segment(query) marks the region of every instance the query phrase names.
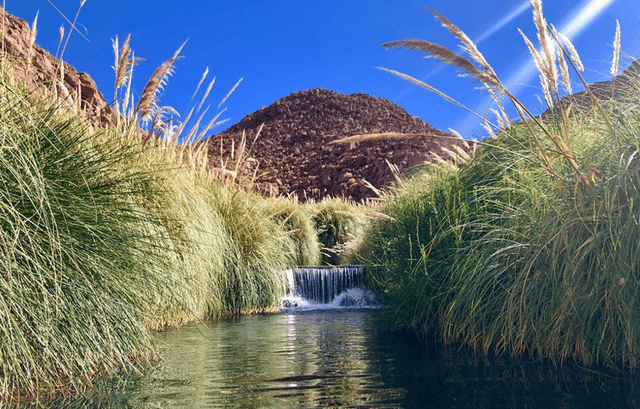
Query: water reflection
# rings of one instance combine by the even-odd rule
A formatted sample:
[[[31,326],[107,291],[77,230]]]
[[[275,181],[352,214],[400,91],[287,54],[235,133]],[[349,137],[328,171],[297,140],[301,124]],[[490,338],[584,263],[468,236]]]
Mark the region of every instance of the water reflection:
[[[379,330],[372,311],[322,310],[276,315],[260,315],[195,324],[157,334],[165,358],[153,372],[126,388],[84,403],[83,407],[142,408],[309,408],[313,407],[390,408],[588,408],[639,407],[637,379],[629,376],[617,378],[584,370],[570,365],[556,368],[546,363],[490,357],[474,359],[463,353],[446,353],[433,344],[420,343],[414,337]]]

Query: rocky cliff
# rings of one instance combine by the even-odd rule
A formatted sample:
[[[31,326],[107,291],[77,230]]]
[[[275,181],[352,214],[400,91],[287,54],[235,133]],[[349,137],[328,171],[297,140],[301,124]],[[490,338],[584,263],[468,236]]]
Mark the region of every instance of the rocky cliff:
[[[76,71],[73,67],[68,64],[64,63],[62,69],[59,60],[36,44],[30,48],[31,31],[28,23],[7,13],[0,6],[0,17],[4,31],[1,36],[1,48],[0,63],[7,68],[16,80],[26,80],[28,86],[33,87],[35,93],[50,93],[57,96],[60,103],[75,110],[79,106],[82,113],[94,126],[101,127],[108,123],[113,114],[111,108],[97,88],[95,83],[88,74]]]

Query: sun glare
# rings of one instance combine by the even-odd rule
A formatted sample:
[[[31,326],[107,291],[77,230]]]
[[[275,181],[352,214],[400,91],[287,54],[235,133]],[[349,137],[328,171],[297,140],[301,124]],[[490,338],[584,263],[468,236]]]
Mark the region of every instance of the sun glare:
[[[560,24],[559,31],[566,35],[572,40],[578,36],[592,24],[597,17],[601,15],[604,10],[616,0],[585,0]],[[504,83],[506,87],[511,93],[516,94],[523,90],[525,87],[529,87],[536,73],[536,69],[532,58],[529,54],[526,59],[507,79]],[[454,128],[460,132],[467,130],[475,129],[478,125],[476,116],[469,115]],[[489,97],[476,107],[476,112],[481,114],[487,111],[492,104],[492,100]],[[515,11],[503,19],[507,20]]]

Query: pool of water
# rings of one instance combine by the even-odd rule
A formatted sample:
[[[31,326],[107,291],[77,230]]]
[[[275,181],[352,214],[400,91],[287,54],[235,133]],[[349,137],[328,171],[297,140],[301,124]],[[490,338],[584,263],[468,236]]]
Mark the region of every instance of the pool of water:
[[[462,352],[446,352],[432,343],[419,341],[412,335],[381,330],[373,309],[293,309],[281,314],[248,316],[194,324],[156,333],[164,359],[148,374],[110,393],[83,403],[80,407],[139,408],[508,408],[613,408],[640,407],[640,393],[635,377],[616,377],[568,365],[558,368],[544,362],[526,361],[492,357],[476,358]]]

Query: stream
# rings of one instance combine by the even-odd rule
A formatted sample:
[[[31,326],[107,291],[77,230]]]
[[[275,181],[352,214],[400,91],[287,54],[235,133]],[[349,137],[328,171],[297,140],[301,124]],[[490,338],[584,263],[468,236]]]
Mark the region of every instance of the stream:
[[[617,377],[609,371],[587,370],[572,364],[556,367],[543,360],[502,357],[476,357],[467,351],[445,351],[435,342],[419,339],[412,333],[385,331],[378,321],[381,309],[370,293],[358,288],[348,288],[341,284],[337,294],[317,296],[322,302],[308,300],[293,292],[287,297],[290,307],[277,314],[254,315],[201,322],[155,333],[163,358],[148,374],[89,401],[65,407],[152,408],[509,408],[617,408],[640,407],[640,394],[637,377]],[[325,288],[329,288],[326,282],[318,281]]]

